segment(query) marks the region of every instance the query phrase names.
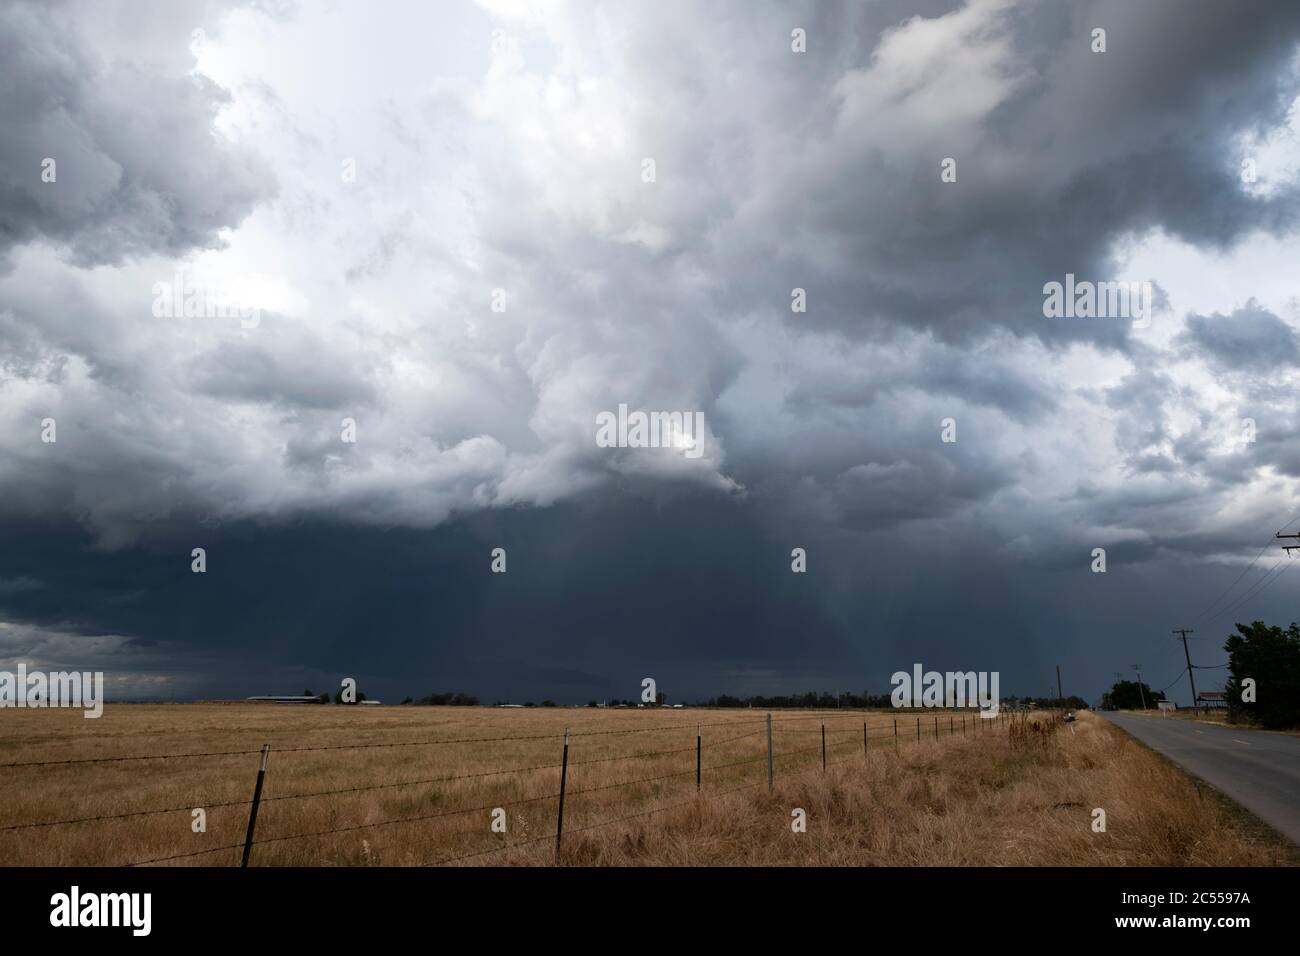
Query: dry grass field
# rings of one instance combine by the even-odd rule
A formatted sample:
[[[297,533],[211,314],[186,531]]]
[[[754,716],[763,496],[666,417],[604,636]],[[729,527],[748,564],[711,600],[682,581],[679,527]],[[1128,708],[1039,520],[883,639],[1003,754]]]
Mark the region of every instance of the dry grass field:
[[[77,710],[0,711],[0,804],[0,861],[7,865],[238,865],[262,743],[272,745],[251,865],[552,865],[563,732],[571,729],[562,862],[571,865],[1263,865],[1294,862],[1293,848],[1101,719],[1083,713],[1074,733],[1011,735],[1011,723],[941,712],[936,741],[933,712],[922,716],[920,741],[912,714],[779,712],[774,715],[775,791],[767,792],[765,715],[752,711],[279,706],[268,704],[118,705],[109,705],[100,720],[85,720]],[[695,792],[696,731],[703,724],[703,790]],[[226,755],[140,760],[112,757],[219,752]],[[206,808],[207,833],[193,833],[191,809]],[[791,832],[791,810],[807,811],[807,833]],[[494,807],[506,809],[506,834],[490,830]],[[1095,806],[1108,814],[1105,834],[1090,829]],[[828,771],[822,772],[821,719],[827,726]]]

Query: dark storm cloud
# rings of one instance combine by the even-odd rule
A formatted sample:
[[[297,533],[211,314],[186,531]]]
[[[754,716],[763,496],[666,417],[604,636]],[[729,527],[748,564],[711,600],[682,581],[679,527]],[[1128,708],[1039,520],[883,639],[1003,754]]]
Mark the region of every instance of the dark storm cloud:
[[[7,539],[23,547],[0,554],[0,581],[19,571],[40,580],[9,593],[6,609],[29,623],[21,633],[0,633],[0,655],[101,663],[128,696],[232,696],[332,688],[345,676],[386,700],[453,688],[494,700],[635,698],[648,676],[677,703],[712,695],[817,689],[886,692],[890,673],[915,662],[1000,669],[1005,692],[1038,693],[1058,660],[1079,688],[1101,660],[1128,653],[1132,628],[1151,634],[1190,592],[1223,583],[1211,570],[1166,568],[1100,576],[1086,572],[1086,552],[1072,564],[1028,569],[991,558],[989,540],[957,535],[900,552],[887,541],[805,536],[811,573],[790,575],[788,541],[775,540],[753,509],[699,499],[666,505],[651,523],[631,501],[610,499],[540,511],[488,514],[428,531],[361,529],[336,525],[285,527],[230,525],[177,536],[171,548],[96,554],[74,527],[5,525]],[[190,573],[188,548],[199,541],[208,548],[208,573]],[[489,572],[490,550],[506,546],[510,568],[504,576]],[[1125,606],[1131,617],[1122,634],[1112,630],[1110,604]],[[1142,559],[1141,548],[1113,548],[1113,565]],[[111,644],[104,635],[134,635]]]
[[[831,54],[774,64],[765,75],[771,87],[792,86],[811,109],[791,105],[786,129],[749,129],[747,156],[731,155],[729,164],[755,180],[750,199],[713,245],[725,273],[746,279],[731,286],[754,308],[786,302],[792,286],[809,289],[809,313],[786,320],[870,337],[892,322],[928,327],[947,338],[966,342],[996,325],[1049,340],[1085,338],[1120,346],[1129,335],[1125,324],[1044,319],[1042,285],[1071,273],[1095,281],[1113,278],[1112,244],[1125,234],[1161,229],[1200,244],[1225,245],[1249,229],[1281,230],[1295,220],[1295,190],[1261,200],[1242,190],[1235,135],[1282,122],[1296,86],[1288,68],[1300,30],[1300,8],[1261,1],[1243,6],[1101,3],[1083,5],[974,3],[936,20],[882,23],[875,8],[855,8],[862,25],[816,41],[831,44]],[[690,144],[683,166],[717,165],[718,138]],[[1091,53],[1089,31],[1098,25],[1109,31],[1107,53]],[[957,159],[958,182],[939,183],[940,160]],[[726,117],[724,87],[709,105]],[[765,213],[765,229],[749,214],[757,207]],[[755,136],[769,148],[752,149]]]
[[[1233,371],[1262,372],[1282,366],[1293,366],[1300,357],[1300,340],[1291,326],[1253,300],[1231,314],[1188,315],[1182,339],[1195,354],[1207,357],[1215,366]]]

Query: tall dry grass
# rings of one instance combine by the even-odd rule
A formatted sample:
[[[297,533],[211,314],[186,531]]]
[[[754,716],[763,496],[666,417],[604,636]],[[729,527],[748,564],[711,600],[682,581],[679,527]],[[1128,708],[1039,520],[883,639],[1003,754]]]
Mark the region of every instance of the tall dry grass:
[[[304,707],[205,704],[110,706],[98,722],[69,711],[0,711],[0,764],[155,754],[272,749],[253,856],[253,865],[552,865],[563,729],[572,728],[562,862],[578,865],[1254,865],[1293,861],[1287,846],[1108,723],[1084,713],[1075,730],[1012,736],[1009,725],[946,713],[922,716],[919,741],[913,715],[785,712],[774,714],[775,790],[767,792],[765,718],[752,711],[650,711]],[[251,753],[190,759],[84,763],[0,768],[0,860],[9,865],[115,865],[173,857],[167,865],[237,864],[259,757]],[[3,827],[147,810],[167,812],[38,828]],[[700,794],[695,785],[695,736],[702,722],[705,772]],[[207,808],[207,833],[193,833],[191,808]],[[791,832],[791,810],[807,811],[807,833]],[[490,830],[494,807],[506,808],[507,833]],[[820,722],[826,719],[829,769],[822,773]],[[1091,830],[1094,807],[1107,813],[1106,833]]]

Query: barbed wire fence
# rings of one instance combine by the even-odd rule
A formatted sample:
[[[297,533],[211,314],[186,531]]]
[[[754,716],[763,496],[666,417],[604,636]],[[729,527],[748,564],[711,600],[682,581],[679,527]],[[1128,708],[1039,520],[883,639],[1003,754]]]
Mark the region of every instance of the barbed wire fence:
[[[776,717],[662,725],[634,728],[564,732],[560,761],[389,782],[263,795],[270,754],[285,755],[348,751],[561,740],[558,733],[275,747],[267,744],[261,748],[24,761],[0,763],[0,771],[83,765],[187,761],[256,755],[260,761],[253,793],[250,799],[190,802],[180,805],[0,825],[0,834],[97,824],[205,809],[249,808],[245,839],[194,851],[126,861],[115,865],[128,867],[149,866],[238,851],[238,866],[250,866],[254,848],[462,816],[557,801],[556,823],[553,832],[428,861],[424,866],[440,866],[553,841],[555,863],[562,862],[563,836],[587,832],[694,804],[700,795],[726,796],[763,786],[776,787],[778,762],[820,753],[821,761],[799,770],[781,770],[782,780],[828,769],[879,748],[977,734],[1011,727],[1029,717],[1023,712],[999,712],[993,719],[947,710],[942,714],[910,714],[892,720],[892,732],[869,734],[869,713]],[[520,798],[297,833],[256,837],[258,809],[266,805],[540,772],[559,769],[558,789]],[[565,799],[693,776],[696,786],[688,798],[565,829],[564,825]],[[681,755],[695,751],[694,768],[576,789],[567,787],[570,768]],[[569,761],[570,740],[621,735],[678,732],[695,728],[695,745]],[[707,741],[711,750],[754,737],[766,737],[764,751],[756,756],[705,766],[704,729],[740,727],[761,724],[752,731]],[[767,777],[732,787],[705,789],[705,774],[763,763],[767,763]],[[774,727],[783,733],[820,734],[819,746],[782,751],[773,749]],[[856,726],[827,728],[828,722],[853,720]],[[803,728],[786,725],[818,720],[820,726]],[[839,757],[847,746],[855,751]]]

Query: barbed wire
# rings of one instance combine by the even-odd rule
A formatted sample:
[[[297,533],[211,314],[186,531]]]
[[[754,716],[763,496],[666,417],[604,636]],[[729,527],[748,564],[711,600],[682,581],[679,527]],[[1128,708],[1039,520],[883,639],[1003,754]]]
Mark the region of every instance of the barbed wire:
[[[124,867],[134,867],[200,856],[221,851],[242,848],[244,844],[238,843],[219,847],[151,859],[120,864]]]
[[[305,792],[263,796],[262,803],[358,793],[480,778],[561,768],[561,763],[536,765],[384,783]],[[196,808],[213,809],[250,805],[251,799],[230,801],[196,801],[187,805],[65,819],[5,825],[0,827],[0,832],[125,819],[136,817],[190,811]],[[614,756],[584,761],[571,762],[570,766],[643,758],[696,751],[693,746],[671,750]],[[758,731],[748,734],[735,736],[719,741],[711,741],[711,746],[715,747],[762,732]]]
[[[357,793],[558,769],[564,765],[553,763],[295,793],[271,794],[261,799],[266,803]],[[265,837],[253,841],[254,846],[424,821],[556,799],[561,795],[555,792],[514,800],[448,810],[302,833]],[[751,758],[715,764],[568,791],[568,795],[577,796],[749,765],[768,759],[781,760],[857,745],[856,741],[841,741],[820,747],[762,754]],[[202,809],[215,809],[251,805],[251,799],[194,802],[193,804],[0,826],[2,832],[119,820]],[[472,742],[545,739],[556,740],[557,734],[511,737],[467,738],[316,747],[282,748],[277,753]],[[133,759],[144,760],[258,754],[260,750],[247,750],[45,761],[21,762],[0,767],[114,762]],[[570,763],[574,767],[623,760],[647,759],[690,752],[694,746],[657,751],[615,755]],[[189,858],[241,847],[242,843],[131,862],[120,865],[138,866]],[[766,723],[765,719],[750,721],[726,721],[692,725],[683,723],[669,729],[684,729]],[[708,742],[711,749],[762,734],[763,728],[746,733]],[[537,842],[541,837],[443,860],[447,862]],[[864,753],[874,741],[885,747],[891,738],[886,735],[864,740]],[[569,735],[586,737],[605,736],[624,731],[604,731]],[[802,770],[787,772],[784,776],[795,776],[818,769],[818,763]],[[667,729],[662,727],[634,728],[627,733]],[[853,758],[848,757],[822,765],[834,766]],[[855,733],[857,728],[830,733]],[[955,736],[957,729],[951,725],[948,733]],[[615,819],[592,827],[619,822]],[[822,719],[818,716],[791,720]],[[629,819],[642,813],[618,819]]]
[[[563,733],[558,731],[546,734],[434,739],[426,740],[282,747],[273,747],[272,752],[278,755],[288,754],[417,746],[434,746],[476,743],[506,742],[562,739]],[[260,754],[261,748],[244,750],[135,755],[12,762],[0,764],[0,769],[46,766],[154,760],[185,759]],[[764,721],[752,720],[732,720],[699,724],[686,722],[680,724],[601,731],[574,731],[569,733],[570,738],[614,735],[725,726],[735,726]]]
[[[197,753],[146,755],[62,759],[38,761],[13,762],[0,764],[0,769],[10,769],[28,767],[117,762],[159,759],[179,759],[257,754],[261,753],[260,748],[256,750],[228,751]]]
[[[213,809],[252,804],[250,799],[241,801],[193,803],[189,805],[82,817],[58,820],[5,825],[0,827],[1,832],[115,820],[128,818],[177,812],[191,812],[196,808]]]
[[[495,801],[489,804],[478,806],[452,809],[429,814],[398,818],[323,830],[261,838],[252,841],[252,847],[295,840],[316,838],[330,835],[431,820],[477,812],[490,811],[500,808],[523,805],[558,798],[560,793],[556,792],[510,801]]]

